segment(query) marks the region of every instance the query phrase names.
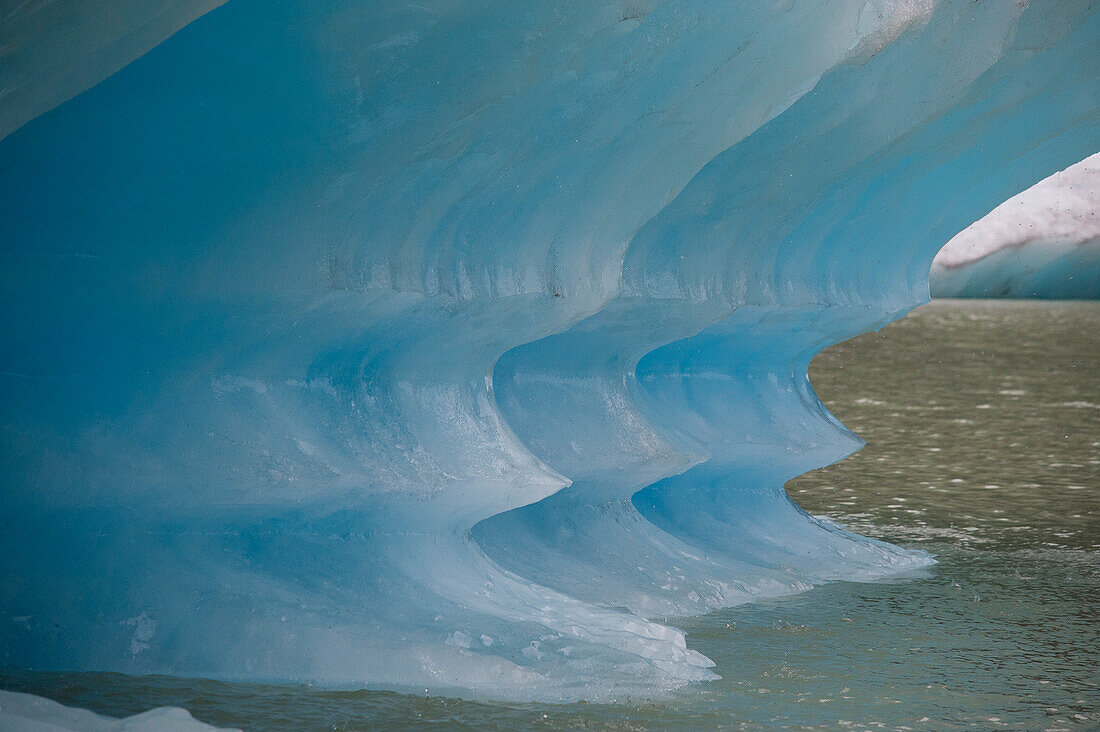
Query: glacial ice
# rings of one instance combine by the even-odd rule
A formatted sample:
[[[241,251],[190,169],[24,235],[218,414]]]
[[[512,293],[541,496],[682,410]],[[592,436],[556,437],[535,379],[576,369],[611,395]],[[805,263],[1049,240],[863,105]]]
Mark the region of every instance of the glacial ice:
[[[853,535],[801,511],[782,491],[785,480],[847,456],[863,444],[820,405],[805,372],[820,349],[893,320],[927,299],[928,266],[944,241],[1012,195],[1100,147],[1100,12],[1085,0],[1030,4],[1016,0],[838,0],[829,3],[571,2],[558,3],[233,0],[207,13],[126,67],[0,140],[1,453],[2,661],[12,667],[101,670],[397,688],[510,698],[613,699],[713,678],[712,664],[663,619],[807,589],[824,581],[869,579],[930,563],[929,555]]]
[[[1100,299],[1100,157],[1098,153],[1050,177],[1012,198],[950,240],[934,259],[930,276],[930,290],[933,297],[1035,297],[1055,299]]]
[[[8,732],[48,732],[68,730],[83,732],[123,732],[129,731],[154,732],[200,732],[218,729],[194,719],[186,710],[176,707],[162,707],[121,719],[105,717],[83,709],[65,706],[53,701],[33,695],[0,690],[0,727]]]
[[[186,24],[226,0],[111,0],[109,7],[99,0],[68,0],[64,3],[44,2],[7,2],[0,6],[0,107],[0,139],[27,122],[97,83],[154,47]]]

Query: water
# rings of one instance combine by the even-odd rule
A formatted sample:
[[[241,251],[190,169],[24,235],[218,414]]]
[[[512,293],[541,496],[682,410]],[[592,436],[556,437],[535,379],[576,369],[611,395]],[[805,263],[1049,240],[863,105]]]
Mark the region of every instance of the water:
[[[119,717],[163,705],[182,705],[203,721],[252,729],[307,729],[420,728],[438,725],[496,729],[534,728],[663,729],[787,727],[801,729],[1097,729],[1100,721],[1100,303],[937,301],[879,332],[836,346],[815,359],[810,374],[821,397],[840,419],[867,439],[869,447],[843,463],[791,481],[787,490],[805,508],[869,535],[934,552],[940,563],[922,573],[873,583],[835,583],[792,598],[763,602],[679,621],[692,646],[716,661],[722,680],[681,690],[671,699],[608,705],[490,704],[380,692],[327,692],[306,687],[236,684],[158,677],[10,672],[0,674],[0,687],[38,694]]]

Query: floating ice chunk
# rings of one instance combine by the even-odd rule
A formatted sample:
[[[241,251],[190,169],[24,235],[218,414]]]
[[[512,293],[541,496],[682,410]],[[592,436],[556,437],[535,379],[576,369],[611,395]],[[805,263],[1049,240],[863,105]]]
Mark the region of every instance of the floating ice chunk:
[[[950,240],[935,257],[930,277],[930,287],[933,297],[983,297],[1100,298],[1100,152],[1040,182],[1009,200]]]
[[[122,719],[115,719],[99,715],[87,710],[63,705],[43,697],[7,691],[0,691],[0,728],[9,732],[46,732],[68,730],[80,732],[183,732],[222,729],[198,721],[186,710],[175,707],[162,707]]]

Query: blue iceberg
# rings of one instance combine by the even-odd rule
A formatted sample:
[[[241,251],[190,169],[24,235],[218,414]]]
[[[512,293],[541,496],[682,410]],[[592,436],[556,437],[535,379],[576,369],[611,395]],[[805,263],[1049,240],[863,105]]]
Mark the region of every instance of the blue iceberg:
[[[233,0],[204,14],[147,53],[114,46],[117,72],[0,140],[0,273],[4,320],[0,368],[3,660],[8,666],[274,680],[515,698],[598,699],[653,693],[713,677],[712,664],[663,619],[805,590],[824,581],[870,579],[931,563],[929,555],[853,535],[798,508],[782,490],[789,478],[844,458],[863,444],[820,404],[807,379],[808,362],[823,348],[896,319],[928,298],[928,266],[944,242],[1013,194],[1100,148],[1100,10],[1085,0],[1030,4],[1016,0],[839,0],[827,3],[571,2],[562,3]],[[37,80],[44,108],[75,91],[61,87]],[[179,3],[177,17],[190,17],[217,3]]]

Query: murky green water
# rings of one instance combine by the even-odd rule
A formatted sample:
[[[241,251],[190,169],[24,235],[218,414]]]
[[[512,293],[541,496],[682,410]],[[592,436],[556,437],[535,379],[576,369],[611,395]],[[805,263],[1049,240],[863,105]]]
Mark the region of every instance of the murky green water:
[[[679,623],[693,646],[714,660],[723,680],[687,688],[671,700],[629,705],[496,705],[377,692],[335,693],[303,688],[95,674],[0,674],[0,687],[35,693],[118,717],[163,705],[183,705],[204,721],[253,729],[346,729],[445,726],[505,729],[530,728],[667,729],[788,727],[798,729],[1098,729],[1100,720],[1100,303],[943,301],[921,308],[901,322],[831,349],[816,359],[810,372],[818,392],[840,419],[867,439],[868,447],[842,464],[794,480],[787,488],[803,507],[870,535],[934,552],[940,564],[917,575],[868,584],[836,583],[799,596],[736,608]]]

